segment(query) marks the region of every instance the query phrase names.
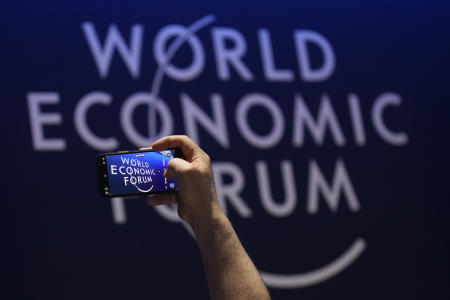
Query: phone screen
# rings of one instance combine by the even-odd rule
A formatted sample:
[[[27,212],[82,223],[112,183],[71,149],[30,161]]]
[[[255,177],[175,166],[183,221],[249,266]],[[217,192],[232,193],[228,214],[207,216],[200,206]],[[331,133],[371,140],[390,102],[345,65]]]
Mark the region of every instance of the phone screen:
[[[117,154],[111,154],[106,156],[107,177],[107,182],[109,189],[109,195],[115,196],[145,193],[153,193],[174,191],[178,189],[177,183],[175,179],[170,180],[163,176],[169,161],[175,157],[175,150],[166,150],[162,151],[156,151],[140,152]]]

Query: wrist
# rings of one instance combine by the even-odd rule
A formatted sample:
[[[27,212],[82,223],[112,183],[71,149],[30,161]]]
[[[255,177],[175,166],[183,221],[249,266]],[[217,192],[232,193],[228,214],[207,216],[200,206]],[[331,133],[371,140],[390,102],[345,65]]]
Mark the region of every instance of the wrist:
[[[219,204],[215,200],[208,209],[202,213],[194,216],[189,223],[196,236],[197,237],[201,236],[208,232],[213,231],[218,225],[223,223],[227,221],[227,218]]]

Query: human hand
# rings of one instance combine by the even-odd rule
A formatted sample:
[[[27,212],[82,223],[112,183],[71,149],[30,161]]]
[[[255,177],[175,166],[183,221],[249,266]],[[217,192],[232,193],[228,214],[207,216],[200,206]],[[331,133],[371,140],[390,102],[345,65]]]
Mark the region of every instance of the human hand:
[[[156,141],[152,146],[153,150],[159,151],[178,147],[182,150],[185,160],[178,158],[172,158],[168,164],[165,176],[170,179],[177,178],[179,189],[178,194],[156,194],[149,197],[147,201],[148,205],[178,204],[178,213],[181,219],[189,223],[194,232],[202,256],[210,290],[211,299],[270,299],[270,296],[259,273],[240,242],[230,222],[223,212],[217,199],[209,156],[194,142],[186,136],[169,136]]]
[[[168,165],[164,176],[169,179],[177,179],[179,188],[178,193],[168,194],[156,194],[148,197],[147,203],[152,206],[166,204],[178,204],[178,214],[180,218],[189,223],[194,230],[203,223],[208,221],[215,216],[223,213],[217,200],[210,160],[209,156],[193,141],[188,136],[167,136],[157,141],[152,144],[152,149],[158,151],[179,147],[186,159],[175,158],[171,159]]]

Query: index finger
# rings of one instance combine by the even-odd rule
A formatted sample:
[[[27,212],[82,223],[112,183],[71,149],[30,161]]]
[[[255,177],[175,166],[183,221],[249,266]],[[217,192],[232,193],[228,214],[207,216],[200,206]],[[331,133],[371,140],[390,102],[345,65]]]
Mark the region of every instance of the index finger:
[[[177,147],[181,148],[183,154],[187,161],[192,161],[197,154],[203,153],[200,147],[192,140],[188,136],[182,135],[175,135],[171,136],[168,136],[160,139],[152,144],[153,150],[160,151],[165,150],[171,148],[177,148]]]
[[[148,205],[153,206],[163,205],[172,204],[177,204],[178,202],[178,195],[174,193],[175,194],[155,194],[148,197],[146,201]]]

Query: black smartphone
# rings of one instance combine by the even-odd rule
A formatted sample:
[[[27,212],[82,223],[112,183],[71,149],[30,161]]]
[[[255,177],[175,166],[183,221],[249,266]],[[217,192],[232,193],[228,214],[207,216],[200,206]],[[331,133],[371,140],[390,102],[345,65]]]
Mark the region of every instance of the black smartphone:
[[[176,157],[183,158],[181,149],[176,148],[160,151],[148,150],[122,151],[111,153],[100,154],[97,158],[96,162],[98,182],[98,189],[101,195],[108,198],[138,196],[159,193],[171,193],[178,190],[177,180],[173,179],[166,179],[163,175],[170,160]]]

